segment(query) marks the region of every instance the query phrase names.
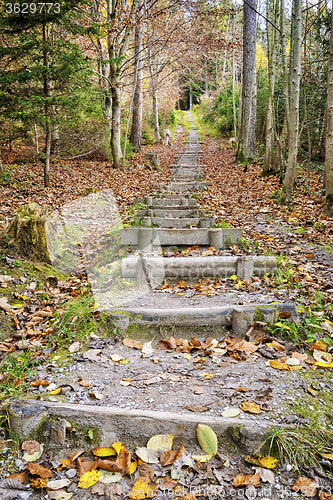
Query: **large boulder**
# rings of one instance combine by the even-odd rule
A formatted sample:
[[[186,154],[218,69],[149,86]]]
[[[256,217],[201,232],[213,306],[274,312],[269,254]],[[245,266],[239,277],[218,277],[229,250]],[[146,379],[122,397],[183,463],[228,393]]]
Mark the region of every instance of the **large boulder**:
[[[28,204],[20,207],[15,217],[7,227],[0,234],[0,246],[3,250],[26,258],[33,261],[51,263],[47,242],[45,224],[48,216],[48,212],[36,203],[30,202]]]

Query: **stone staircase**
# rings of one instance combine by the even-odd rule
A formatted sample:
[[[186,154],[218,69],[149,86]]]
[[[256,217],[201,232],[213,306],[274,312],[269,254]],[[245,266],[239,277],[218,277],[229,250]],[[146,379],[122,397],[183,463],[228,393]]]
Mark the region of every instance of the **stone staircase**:
[[[242,232],[237,228],[217,228],[214,218],[206,216],[204,211],[198,205],[195,193],[206,188],[212,183],[202,181],[203,175],[199,164],[200,150],[197,128],[194,123],[193,116],[188,112],[190,128],[184,153],[176,156],[177,163],[171,167],[172,176],[169,183],[158,186],[158,192],[143,199],[134,200],[147,206],[137,212],[143,226],[121,229],[121,245],[139,248],[139,253],[123,258],[121,262],[121,270],[122,278],[136,283],[137,290],[142,290],[142,296],[126,304],[124,311],[130,318],[131,323],[148,326],[192,326],[212,325],[231,328],[235,334],[244,336],[255,316],[269,322],[275,321],[280,311],[288,311],[296,320],[296,313],[293,304],[285,304],[275,300],[268,303],[263,302],[259,294],[252,296],[245,302],[242,296],[230,298],[227,293],[213,308],[209,298],[199,307],[190,307],[181,300],[177,304],[173,297],[162,297],[161,288],[163,281],[174,282],[181,280],[192,283],[204,278],[225,278],[236,275],[239,280],[251,280],[252,276],[261,276],[273,273],[276,268],[275,256],[237,256],[223,255],[199,256],[163,257],[156,251],[159,247],[179,250],[196,245],[202,248],[213,247],[217,250],[223,250],[241,238]],[[113,321],[122,321],[118,313],[111,315]]]

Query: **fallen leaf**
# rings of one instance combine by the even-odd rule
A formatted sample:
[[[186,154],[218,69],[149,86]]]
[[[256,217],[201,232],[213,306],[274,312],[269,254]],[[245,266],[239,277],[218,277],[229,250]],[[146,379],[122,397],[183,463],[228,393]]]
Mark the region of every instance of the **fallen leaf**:
[[[160,457],[160,462],[162,466],[172,465],[179,457],[181,452],[178,450],[170,450],[162,453]]]
[[[303,361],[307,360],[308,356],[309,355],[305,353],[301,353],[295,352],[293,353],[292,354],[292,358],[299,359],[297,360]]]
[[[89,392],[88,395],[93,399],[99,400],[103,399],[104,395],[100,393],[95,392],[93,393],[94,392]]]
[[[140,477],[136,479],[135,483],[130,493],[129,498],[135,500],[141,500],[147,498],[153,498],[156,494],[157,486],[156,484],[152,484],[150,483],[148,478],[144,478]]]
[[[311,385],[307,387],[307,391],[313,396],[314,396],[314,397],[318,395],[320,391],[316,389]]]
[[[95,456],[100,457],[107,457],[112,456],[117,454],[114,448],[102,447],[96,447],[92,449],[92,452]]]
[[[316,342],[312,344],[311,343],[310,350],[316,350],[323,351],[323,352],[327,350],[327,345],[324,341],[320,339],[321,340],[316,340]]]
[[[281,344],[278,342],[274,340],[272,342],[272,347],[278,351],[281,352],[285,351],[285,347]]]
[[[235,408],[230,408],[232,409],[224,410],[225,411],[221,412],[221,416],[225,417],[226,418],[232,418],[236,417],[240,415],[240,413],[239,409]]]
[[[177,345],[174,338],[171,335],[168,339],[162,340],[159,341],[156,347],[157,349],[168,350],[176,349],[177,347]]]
[[[73,462],[84,453],[85,453],[85,450],[80,450],[78,451],[73,453],[69,458],[70,462]]]
[[[130,475],[132,474],[136,471],[137,467],[138,464],[136,459],[134,458],[133,457],[130,465],[126,472],[128,472],[126,473]]]
[[[245,456],[245,461],[246,461],[252,464],[257,465],[260,467],[263,467],[268,469],[272,469],[276,467],[278,463],[278,460],[273,457],[267,456],[269,457],[267,457],[260,455],[247,455],[249,456]]]
[[[257,473],[253,475],[250,474],[246,475],[242,475],[240,474],[235,477],[233,481],[233,485],[236,487],[246,486],[251,484],[256,487],[260,487],[260,473]]]
[[[8,475],[6,478],[7,479],[15,479],[19,481],[19,482],[23,484],[27,479],[28,475],[27,476],[27,471],[25,471],[20,473]]]
[[[39,387],[40,385],[44,386],[48,386],[51,384],[45,380],[36,380],[38,381],[33,381],[31,384],[32,387]]]
[[[205,463],[209,461],[216,453],[212,452],[210,454],[202,455],[191,455],[192,459],[198,461],[202,463]]]
[[[313,351],[313,358],[318,362],[325,363],[329,364],[332,363],[332,354],[327,352],[322,351],[315,349]]]
[[[243,411],[248,412],[254,414],[260,414],[261,412],[260,405],[257,404],[257,403],[249,401],[250,402],[244,402],[240,403],[240,407]]]
[[[78,342],[74,342],[73,344],[68,347],[68,351],[71,353],[73,353],[78,352],[81,348],[82,345],[81,342],[77,341]]]
[[[149,449],[145,447],[141,447],[136,449],[136,455],[142,460],[147,463],[158,463],[158,453],[154,450]]]
[[[61,387],[58,387],[57,389],[49,391],[49,394],[52,395],[56,395],[60,394],[61,390]]]
[[[26,468],[32,475],[36,475],[42,478],[42,479],[51,478],[53,477],[52,471],[38,464],[34,463],[29,463]]]
[[[148,357],[154,354],[154,349],[152,346],[152,341],[147,341],[149,342],[145,342],[142,347],[142,357]]]
[[[48,483],[48,479],[43,479],[39,477],[37,478],[33,478],[30,482],[30,486],[35,489],[42,489],[46,487]]]
[[[147,444],[147,448],[151,450],[157,451],[161,451],[162,452],[171,450],[173,443],[174,435],[168,434],[160,434],[154,436],[150,438]]]
[[[248,389],[247,389],[243,387],[237,387],[236,390],[236,392],[248,392]]]
[[[283,370],[289,370],[289,365],[285,363],[282,363],[278,361],[272,360],[269,361],[270,366],[274,368],[274,369]]]
[[[82,457],[79,457],[77,460],[77,473],[78,477],[82,477],[85,473],[90,472],[97,469],[98,462],[94,461],[84,461]]]
[[[199,395],[204,393],[204,388],[199,386],[193,386],[191,389],[194,393],[195,394]]]
[[[87,380],[79,379],[79,384],[80,386],[88,388],[91,387],[91,382],[90,382]]]
[[[140,341],[131,339],[129,338],[124,338],[122,341],[122,343],[126,346],[130,348],[135,348],[139,350],[141,350],[143,346],[143,345]]]
[[[40,444],[36,441],[32,440],[28,441],[24,441],[21,446],[22,450],[24,450],[30,455],[31,455],[36,452],[40,452],[41,446],[40,448]]]
[[[295,482],[295,483],[292,488],[294,491],[303,493],[306,497],[312,497],[316,496],[319,486],[319,484],[311,479],[306,477],[299,477]]]
[[[333,461],[333,453],[320,453],[321,456],[326,459]]]
[[[267,482],[271,484],[274,484],[275,482],[275,477],[274,473],[270,470],[260,467],[256,467],[255,469],[255,473],[260,473],[260,477],[263,482]]]
[[[141,463],[139,471],[140,477],[144,477],[149,479],[151,482],[155,475],[155,469],[151,466],[145,463]]]
[[[47,485],[47,488],[51,490],[59,490],[67,487],[71,484],[71,480],[65,478],[63,479],[49,481]]]
[[[218,442],[217,437],[215,433],[208,425],[202,424],[197,424],[196,431],[197,439],[202,450],[208,455],[212,453],[215,455],[218,449]]]
[[[49,490],[48,493],[48,498],[51,500],[70,500],[73,498],[73,494],[74,493],[70,492],[69,493],[64,490],[59,490],[55,491]]]
[[[32,454],[25,452],[22,458],[24,461],[29,462],[34,462],[38,460],[42,455],[43,451],[43,445],[40,445],[40,451],[37,451]]]
[[[122,478],[123,477],[121,473],[117,472],[112,472],[104,470],[102,470],[100,471],[100,475],[99,482],[100,482],[104,484],[108,484],[115,483],[119,482]]]
[[[92,470],[92,471],[84,473],[80,478],[78,483],[78,487],[83,489],[87,489],[99,481],[100,475],[100,471],[94,470]]]

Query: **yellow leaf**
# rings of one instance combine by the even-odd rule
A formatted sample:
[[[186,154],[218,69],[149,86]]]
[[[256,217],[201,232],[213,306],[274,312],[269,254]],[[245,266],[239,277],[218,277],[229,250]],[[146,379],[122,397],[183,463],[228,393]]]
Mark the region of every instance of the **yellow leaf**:
[[[270,360],[270,366],[276,369],[281,370],[290,370],[290,366],[288,364],[279,362],[280,361]]]
[[[120,359],[119,364],[124,365],[126,365],[130,363],[130,360],[127,358],[121,360]]]
[[[315,389],[310,385],[309,387],[308,385],[307,391],[313,396],[317,396],[319,393],[319,391]]]
[[[129,467],[126,472],[128,472],[126,473],[130,475],[132,474],[136,471],[137,467],[138,464],[136,459],[134,458],[131,463]]]
[[[87,489],[89,488],[98,482],[100,477],[100,471],[94,470],[93,471],[87,472],[82,475],[79,480],[78,487],[83,489]]]
[[[271,469],[275,468],[278,463],[278,460],[273,457],[267,456],[269,457],[266,457],[260,456],[259,460],[259,464],[263,467],[270,469]]]
[[[333,461],[333,453],[320,453],[321,456],[326,459]]]
[[[236,275],[233,275],[228,278],[231,279],[235,281],[238,279]]]
[[[142,500],[148,498],[153,498],[156,494],[157,485],[153,484],[150,484],[149,479],[150,478],[143,477],[139,477],[135,482],[135,483],[129,496],[130,499],[137,500]]]
[[[168,451],[172,449],[174,435],[168,434],[158,434],[160,435],[156,435],[149,439],[147,446],[148,449],[156,451]]]
[[[101,457],[106,457],[114,455],[116,455],[116,451],[112,448],[106,447],[97,447],[92,449],[92,453],[96,456]]]
[[[278,322],[277,324],[276,322],[274,326],[282,327],[283,326],[281,322]]]
[[[211,454],[203,455],[194,455],[190,456],[193,457],[191,458],[202,463],[205,463],[209,461],[215,454],[214,452],[209,453]]]
[[[201,372],[199,375],[205,379],[211,379],[215,376],[210,372]]]
[[[218,442],[217,437],[215,433],[208,425],[202,424],[198,424],[196,429],[197,437],[199,444],[203,451],[207,454],[211,454],[216,455],[218,448]]]
[[[61,392],[61,388],[60,387],[56,389],[49,392],[50,395],[57,395]]]
[[[124,446],[122,442],[114,442],[113,444],[112,442],[112,447],[116,452],[118,454],[120,453],[120,449]]]
[[[240,403],[240,408],[244,411],[255,414],[259,414],[261,413],[261,409],[259,405],[257,403],[249,401],[250,402],[246,402]]]
[[[302,370],[303,367],[301,365],[298,365],[294,366],[289,366],[289,370],[291,371],[295,371]]]
[[[188,353],[183,353],[183,358],[189,360],[189,361],[192,360],[192,355]]]
[[[333,363],[329,363],[328,365],[328,363],[320,362],[316,362],[315,365],[319,367],[326,368],[333,368]]]
[[[245,456],[245,461],[252,464],[270,469],[271,469],[275,468],[278,463],[278,460],[273,457],[269,456],[267,457],[260,455],[247,455],[249,456]]]

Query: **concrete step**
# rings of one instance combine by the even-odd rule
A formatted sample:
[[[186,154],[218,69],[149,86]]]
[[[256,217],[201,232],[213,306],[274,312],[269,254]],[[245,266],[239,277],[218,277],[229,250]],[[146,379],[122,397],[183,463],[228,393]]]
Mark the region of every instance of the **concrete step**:
[[[195,245],[202,247],[207,247],[212,246],[217,249],[226,248],[232,244],[236,243],[242,237],[242,233],[241,229],[235,228],[182,228],[184,229],[176,228],[169,229],[163,228],[139,227],[123,228],[120,232],[120,244],[123,246],[130,246],[137,247],[143,250],[149,251],[149,248],[156,248],[159,246],[176,246],[187,247]]]
[[[5,408],[8,412],[10,431],[22,440],[35,435],[44,422],[50,426],[55,425],[58,432],[51,434],[47,441],[47,449],[58,449],[62,458],[68,456],[73,449],[77,450],[78,445],[70,442],[70,433],[65,428],[66,421],[72,423],[78,429],[97,429],[99,437],[97,446],[108,447],[113,441],[121,441],[131,450],[141,447],[145,447],[151,437],[158,434],[170,434],[174,435],[173,448],[178,450],[183,443],[191,453],[202,454],[197,442],[196,428],[198,423],[210,426],[217,435],[219,444],[224,449],[227,441],[231,447],[235,447],[235,425],[239,428],[239,443],[244,453],[253,453],[269,435],[274,427],[283,427],[275,421],[257,418],[255,422],[250,418],[225,418],[220,416],[163,411],[158,411],[104,406],[77,404],[58,402],[17,399],[8,402]],[[79,447],[86,447],[87,444],[84,437]],[[64,430],[60,440],[59,431],[62,424]],[[65,448],[66,453],[62,456],[60,448]],[[43,441],[46,439],[44,434]]]
[[[256,317],[260,317],[262,321],[269,323],[273,323],[277,321],[280,312],[290,312],[292,320],[297,321],[297,315],[294,303],[271,303],[267,304],[255,303],[254,304],[245,306],[232,304],[212,307],[199,307],[195,306],[191,307],[171,308],[125,307],[121,310],[130,316],[130,323],[137,325],[153,325],[174,327],[183,326],[196,327],[214,325],[218,325],[221,327],[231,327],[234,336],[244,337]]]
[[[199,225],[200,219],[199,217],[181,218],[176,218],[156,217],[152,217],[151,220],[153,225],[159,227],[170,228],[168,227],[181,228],[185,228],[196,227]]]
[[[167,258],[155,257],[144,257],[148,271],[152,279],[162,277],[178,278],[185,279],[190,278],[213,277],[226,278],[235,275],[241,280],[250,279],[252,275],[261,276],[268,274],[272,274],[276,268],[276,259],[272,256],[213,256],[199,257],[171,257]],[[132,256],[122,259],[122,277],[128,279],[133,278],[137,276],[140,260],[138,256]]]
[[[155,208],[152,210],[153,214],[152,213],[153,217],[165,218],[169,219],[170,218],[178,219],[177,218],[183,219],[182,218],[195,218],[199,217],[199,213],[198,209],[183,207],[181,209],[177,209],[169,208],[166,207],[162,209],[157,209]]]
[[[205,187],[213,184],[210,182],[199,182],[195,181],[197,182],[186,182],[188,183],[173,182],[166,186],[167,191],[180,191],[184,192],[200,190],[204,190]]]
[[[160,208],[171,209],[180,209],[188,207],[186,206],[191,206],[195,207],[197,205],[197,201],[195,198],[191,199],[185,198],[180,198],[180,200],[175,200],[156,198],[157,199],[153,199],[152,205],[148,205],[154,210],[155,208],[160,209]]]

